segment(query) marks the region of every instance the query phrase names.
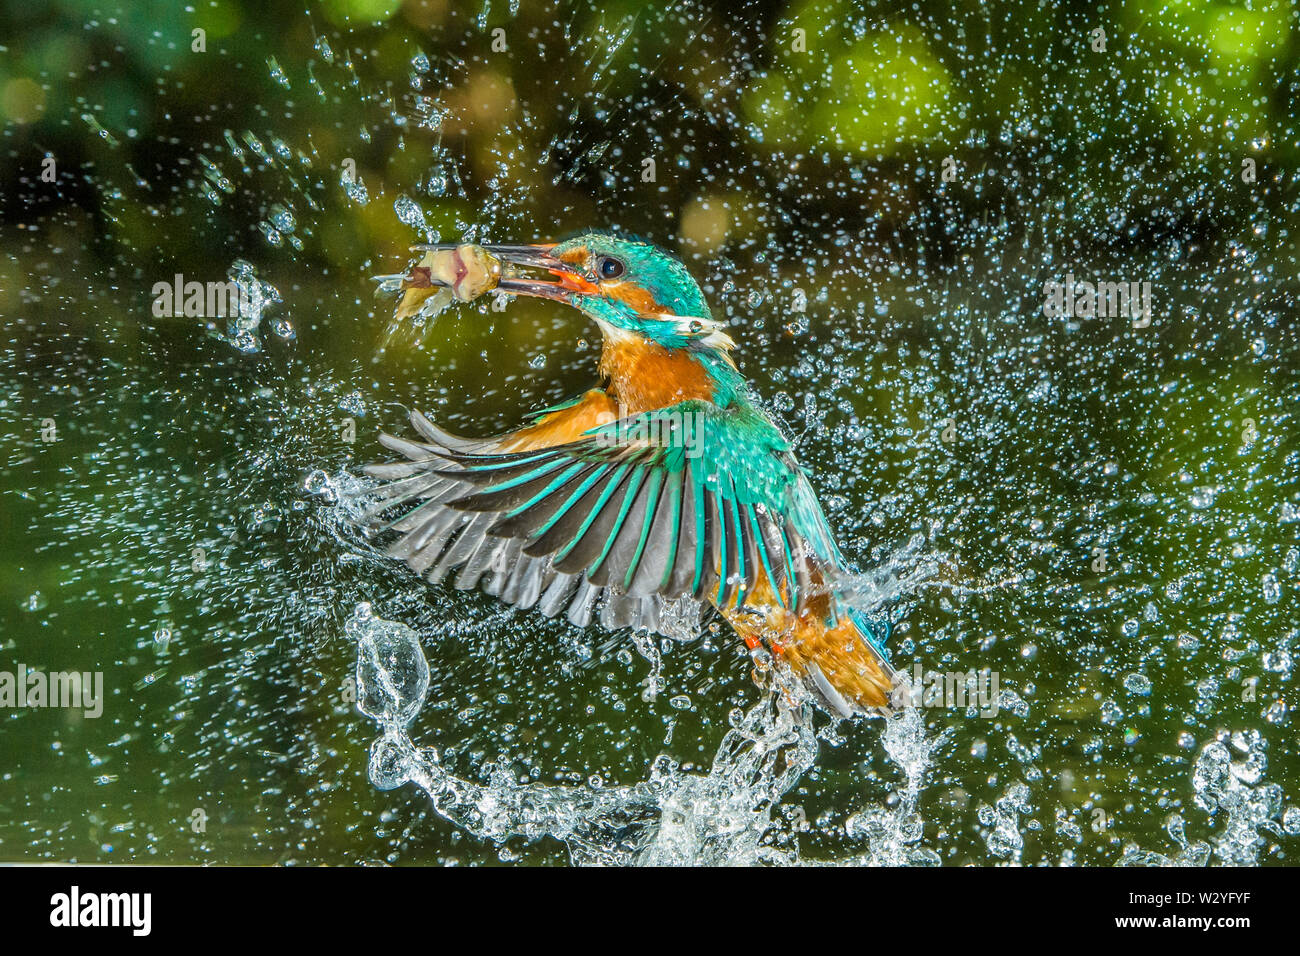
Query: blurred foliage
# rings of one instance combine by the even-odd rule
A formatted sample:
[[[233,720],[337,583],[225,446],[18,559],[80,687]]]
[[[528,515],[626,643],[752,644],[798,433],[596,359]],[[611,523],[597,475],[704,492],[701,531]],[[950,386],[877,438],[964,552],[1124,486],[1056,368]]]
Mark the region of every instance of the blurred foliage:
[[[143,1],[110,6],[95,0],[0,5],[0,110],[4,118],[0,215],[5,226],[43,221],[52,209],[76,232],[179,265],[204,260],[239,240],[251,212],[233,195],[221,215],[228,226],[152,243],[158,218],[186,214],[184,190],[198,183],[211,154],[249,127],[270,129],[300,154],[299,173],[306,183],[352,157],[372,195],[385,195],[389,203],[354,205],[315,234],[302,251],[308,263],[349,263],[350,250],[369,247],[377,237],[397,253],[410,237],[382,206],[391,204],[392,198],[431,176],[432,144],[444,144],[466,158],[464,180],[441,194],[425,189],[424,210],[430,225],[444,235],[507,185],[525,192],[539,234],[611,221],[706,253],[759,235],[781,239],[814,223],[828,237],[838,230],[930,239],[952,255],[963,224],[992,214],[1032,217],[1062,202],[1100,226],[1077,241],[1120,242],[1151,232],[1227,230],[1263,203],[1294,219],[1281,190],[1242,188],[1242,159],[1255,159],[1261,185],[1297,163],[1297,12],[1294,3],[1128,2],[1047,4],[1037,1],[719,3],[682,11],[676,3],[456,4],[453,0],[327,0],[303,11],[299,3],[207,0],[192,5]],[[418,128],[374,124],[363,100],[391,97],[395,113],[430,110],[441,119]],[[406,93],[414,57],[423,53],[437,74],[455,79],[426,104]],[[655,188],[640,188],[641,158],[655,158],[660,168]],[[951,186],[936,182],[940,163],[952,156],[963,171]],[[53,156],[61,172],[55,184],[39,181],[42,158]],[[755,209],[755,196],[777,192],[784,209]],[[1122,229],[1104,226],[1115,209],[1124,209]],[[331,65],[349,65],[349,74],[330,84]],[[193,30],[204,30],[205,52],[194,52]]]

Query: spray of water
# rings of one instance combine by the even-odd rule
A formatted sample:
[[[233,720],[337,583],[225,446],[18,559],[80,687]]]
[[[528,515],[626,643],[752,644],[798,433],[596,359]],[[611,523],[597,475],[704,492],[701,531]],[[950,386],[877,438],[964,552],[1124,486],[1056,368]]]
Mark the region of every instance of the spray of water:
[[[1103,56],[1071,9],[1022,3],[1029,30],[1002,31],[983,4],[875,10],[840,2],[799,5],[811,46],[793,49],[794,15],[749,30],[690,1],[577,19],[566,4],[512,11],[509,58],[489,54],[485,20],[433,51],[426,31],[383,28],[366,37],[304,21],[311,47],[240,62],[268,79],[255,104],[200,103],[179,69],[160,73],[152,128],[102,111],[101,70],[40,77],[38,87],[74,95],[29,142],[20,123],[0,130],[24,182],[33,181],[47,136],[75,126],[88,139],[81,169],[60,162],[58,214],[44,214],[45,193],[4,226],[0,292],[9,319],[0,378],[6,554],[31,556],[5,569],[4,649],[103,668],[117,695],[113,720],[74,728],[19,713],[14,773],[48,782],[46,797],[10,808],[0,839],[36,858],[294,861],[474,859],[564,847],[576,862],[1269,863],[1293,855],[1300,828],[1293,704],[1300,478],[1295,278],[1294,117],[1275,124],[1239,104],[1283,102],[1249,85],[1282,64],[1286,11],[1207,6],[1205,17],[1258,16],[1250,40],[1202,50],[1213,71],[1177,59],[1206,38],[1188,4],[1172,5]],[[412,242],[540,240],[595,226],[642,232],[682,254],[741,347],[737,358],[796,443],[843,547],[863,571],[844,585],[865,612],[892,614],[896,665],[1001,674],[998,716],[923,707],[891,721],[828,726],[772,671],[757,690],[732,637],[684,622],[674,639],[587,633],[503,611],[481,596],[433,591],[375,553],[352,529],[356,466],[379,457],[375,432],[402,430],[407,405],[467,434],[487,434],[591,385],[592,331],[556,310],[468,305],[379,352],[391,303],[376,301],[371,276],[403,268]],[[1043,283],[1069,274],[1152,282],[1154,321],[1043,314]],[[173,255],[235,283],[249,307],[235,316],[155,315],[149,293]],[[98,21],[72,31],[124,50],[134,32]],[[363,719],[340,688],[358,658]],[[378,724],[368,780],[356,753]],[[412,812],[410,782],[439,819]],[[209,832],[191,828],[196,808],[214,815]],[[232,818],[216,827],[217,792]]]
[[[375,788],[388,791],[411,782],[425,792],[437,812],[470,834],[499,843],[516,836],[532,842],[547,836],[565,843],[574,862],[583,864],[720,865],[800,862],[798,851],[776,810],[784,796],[815,764],[818,752],[812,709],[799,683],[775,669],[767,691],[732,723],[706,774],[687,772],[665,754],[650,765],[648,779],[629,786],[607,786],[596,776],[581,786],[545,786],[516,780],[504,754],[485,783],[475,783],[448,772],[435,749],[417,747],[407,730],[424,705],[430,671],[415,631],[378,617],[363,603],[348,624],[348,636],[357,644],[357,705],[382,731],[369,750],[369,777]],[[867,848],[852,862],[888,865],[939,862],[938,854],[920,845],[923,825],[916,806],[932,756],[942,739],[929,739],[917,710],[888,722],[884,747],[906,778],[896,807],[856,813],[845,826],[850,837]]]

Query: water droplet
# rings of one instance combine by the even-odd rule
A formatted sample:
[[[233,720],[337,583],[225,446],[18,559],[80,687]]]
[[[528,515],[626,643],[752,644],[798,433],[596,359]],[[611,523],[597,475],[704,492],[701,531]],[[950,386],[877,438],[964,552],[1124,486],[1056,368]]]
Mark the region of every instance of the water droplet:
[[[1281,596],[1281,585],[1277,577],[1272,573],[1267,573],[1262,580],[1262,590],[1265,601],[1269,604],[1277,604]]]
[[[278,84],[285,89],[290,89],[290,83],[288,78],[274,56],[267,57],[267,64],[271,78]]]
[[[1131,694],[1142,696],[1150,696],[1152,689],[1152,683],[1150,679],[1143,674],[1135,673],[1131,673],[1125,677],[1123,684],[1126,690]]]

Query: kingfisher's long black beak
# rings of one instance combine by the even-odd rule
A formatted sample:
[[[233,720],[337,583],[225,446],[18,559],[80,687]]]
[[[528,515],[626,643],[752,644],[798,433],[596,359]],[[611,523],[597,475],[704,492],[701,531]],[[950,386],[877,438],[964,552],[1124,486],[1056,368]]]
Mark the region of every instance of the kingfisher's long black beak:
[[[552,253],[555,243],[509,245],[507,244],[485,245],[481,247],[503,264],[502,273],[495,287],[497,291],[513,295],[523,295],[569,302],[573,294],[584,295],[599,294],[599,288],[586,273],[576,267],[557,258]],[[412,251],[424,252],[454,249],[460,244],[427,244],[411,246]],[[550,273],[551,279],[531,278],[526,274],[529,270]]]

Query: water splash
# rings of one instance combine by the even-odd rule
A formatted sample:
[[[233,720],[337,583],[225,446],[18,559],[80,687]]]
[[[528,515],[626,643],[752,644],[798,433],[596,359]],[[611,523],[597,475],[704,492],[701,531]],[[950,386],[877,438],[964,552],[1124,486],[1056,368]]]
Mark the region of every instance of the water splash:
[[[1025,840],[1020,829],[1019,816],[1032,811],[1029,788],[1023,783],[1017,782],[1009,786],[992,807],[986,804],[979,806],[977,817],[981,825],[985,828],[984,839],[990,853],[994,858],[1003,859],[1016,863],[1020,862]]]
[[[952,737],[948,730],[933,736],[928,735],[920,709],[909,707],[887,721],[882,742],[888,756],[904,774],[904,785],[898,793],[897,805],[865,809],[850,817],[844,825],[849,838],[867,843],[866,852],[844,862],[859,865],[893,866],[910,865],[938,865],[943,861],[938,852],[923,845],[924,819],[917,806],[937,751]]]
[[[339,175],[339,184],[352,202],[360,206],[367,206],[370,200],[369,194],[364,182],[351,164],[345,164],[341,169]]]
[[[547,836],[565,843],[575,864],[707,865],[800,862],[797,849],[785,845],[786,822],[773,812],[783,797],[815,764],[818,752],[812,706],[804,700],[799,683],[774,670],[767,693],[737,719],[724,737],[707,774],[687,772],[665,754],[652,761],[646,781],[626,786],[607,786],[597,777],[582,786],[550,786],[517,781],[505,756],[494,765],[485,784],[460,778],[447,769],[436,749],[417,747],[407,730],[424,706],[430,674],[417,634],[408,627],[379,618],[363,603],[346,628],[357,646],[357,707],[379,725],[381,733],[370,749],[368,772],[374,787],[386,791],[412,782],[427,794],[436,811],[465,831],[499,845],[515,836],[531,842]],[[868,844],[868,852],[859,861],[885,865],[940,862],[936,852],[918,845],[923,831],[916,804],[933,754],[945,737],[927,738],[919,712],[913,711],[887,725],[884,748],[906,778],[895,808],[863,811],[850,820],[849,836]]]
[[[239,307],[227,323],[225,340],[242,352],[253,353],[261,350],[262,344],[258,332],[264,313],[273,306],[282,301],[279,291],[273,286],[259,277],[253,264],[243,259],[236,259],[227,272],[228,278],[237,286]],[[278,329],[283,338],[291,335],[291,326],[280,325]]]
[[[400,195],[394,202],[394,211],[399,221],[406,225],[423,233],[425,242],[435,242],[435,232],[427,223],[423,209],[417,201],[406,195]]]
[[[1209,816],[1211,824],[1217,824],[1217,832],[1207,841],[1188,841],[1183,816],[1173,813],[1166,819],[1166,831],[1179,850],[1172,855],[1143,850],[1134,843],[1127,844],[1118,865],[1131,866],[1203,866],[1215,861],[1226,866],[1256,865],[1269,837],[1293,835],[1293,827],[1300,812],[1293,807],[1283,810],[1284,793],[1280,785],[1264,782],[1267,741],[1256,729],[1233,734],[1207,744],[1200,752],[1192,776],[1195,806]]]
[[[794,695],[798,685],[779,681],[728,730],[707,774],[686,773],[667,755],[655,759],[645,781],[627,786],[607,787],[596,777],[580,788],[516,782],[506,757],[497,762],[486,785],[462,779],[446,770],[436,749],[416,747],[406,729],[423,706],[430,674],[415,631],[373,616],[368,606],[361,606],[347,628],[357,647],[357,707],[380,725],[382,733],[370,748],[369,774],[374,786],[386,791],[412,782],[428,795],[438,813],[464,830],[498,844],[517,835],[530,842],[548,836],[564,843],[577,864],[713,865],[797,861],[797,852],[778,848],[773,835],[785,825],[771,811],[815,762],[818,748],[813,728],[813,710]],[[919,783],[911,774],[902,813],[909,814]]]

